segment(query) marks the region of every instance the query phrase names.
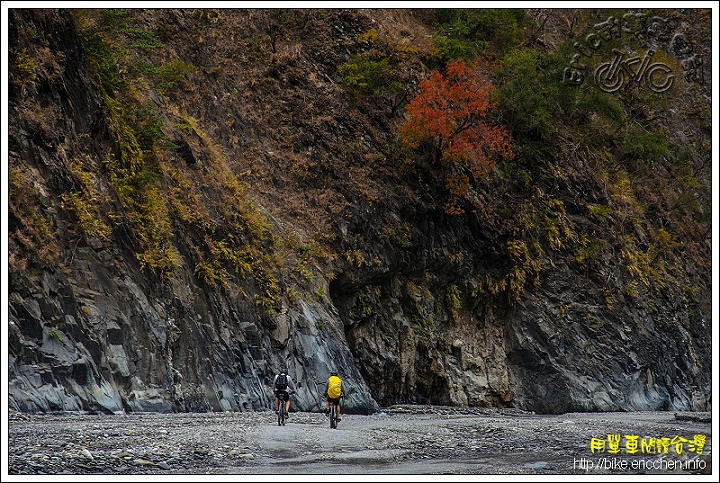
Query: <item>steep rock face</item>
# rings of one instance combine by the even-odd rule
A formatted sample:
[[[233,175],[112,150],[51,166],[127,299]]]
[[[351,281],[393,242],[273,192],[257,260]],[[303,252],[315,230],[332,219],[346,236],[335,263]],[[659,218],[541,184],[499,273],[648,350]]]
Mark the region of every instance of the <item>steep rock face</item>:
[[[683,299],[678,286],[667,288],[663,301],[653,300],[647,295],[622,297],[609,307],[603,291],[589,278],[571,270],[566,260],[557,259],[538,291],[528,294],[510,310],[484,300],[467,297],[455,316],[437,306],[446,306],[445,291],[423,288],[408,293],[407,287],[395,287],[389,275],[372,274],[361,280],[338,282],[330,289],[345,319],[347,338],[376,399],[382,405],[400,400],[423,404],[506,407],[511,406],[542,412],[652,410],[705,410],[711,406],[707,355],[711,352],[709,319],[686,318],[684,306],[674,304]],[[433,284],[445,288],[459,279],[451,275],[458,267],[440,268],[422,258],[447,259],[447,251],[439,246],[411,256],[417,266],[433,265]],[[623,293],[622,274],[610,259],[601,273],[618,286],[613,293]],[[463,281],[470,287],[483,283],[472,274],[481,271],[470,264],[465,267]],[[662,307],[649,313],[646,305],[656,303]],[[364,309],[358,309],[358,294],[362,294]],[[420,232],[416,238],[428,241]],[[482,240],[482,233],[477,233],[475,240]]]
[[[286,366],[299,385],[294,407],[307,411],[320,408],[324,380],[332,368],[342,369],[348,390],[346,405],[349,411],[374,412],[378,407],[354,364],[333,305],[308,304],[302,301],[284,309],[270,320],[242,298],[239,286],[229,293],[219,293],[199,287],[191,272],[176,277],[171,285],[151,284],[140,269],[131,249],[139,244],[127,226],[120,222],[113,233],[114,244],[96,240],[88,246],[78,240],[60,253],[58,266],[44,265],[40,274],[10,270],[9,353],[10,404],[21,411],[84,410],[96,411],[255,410],[270,406],[272,376]],[[50,213],[63,213],[56,194],[75,182],[67,167],[72,157],[99,157],[80,140],[91,136],[97,145],[111,144],[102,116],[98,93],[82,66],[79,41],[67,12],[57,11],[13,12],[12,26],[30,25],[53,42],[51,48],[65,53],[64,71],[51,85],[36,86],[33,98],[58,109],[52,132],[38,144],[21,128],[11,130],[11,164],[29,175],[46,196],[39,204]],[[58,237],[71,239],[67,224],[72,222],[61,215],[52,217]],[[22,118],[16,90],[11,97],[12,116]],[[110,195],[110,204],[119,211],[117,199]],[[26,247],[15,246],[18,259]],[[13,219],[11,225],[24,223],[28,220]],[[106,184],[98,189],[113,193]]]
[[[511,200],[487,195],[462,217],[447,217],[439,204],[444,181],[427,174],[425,187],[401,188],[388,199],[377,195],[378,186],[398,179],[372,155],[388,150],[386,135],[372,132],[374,118],[356,106],[344,106],[334,67],[347,58],[347,39],[381,20],[378,13],[330,12],[326,30],[314,32],[313,37],[332,46],[330,53],[283,46],[275,54],[285,62],[269,65],[259,87],[228,65],[247,53],[239,48],[221,61],[217,58],[225,43],[184,54],[201,68],[184,91],[174,92],[174,101],[190,110],[243,171],[252,172],[253,192],[276,233],[290,226],[300,232],[315,221],[330,223],[335,255],[305,283],[315,299],[291,297],[287,290],[271,312],[255,303],[259,286],[238,277],[223,288],[206,285],[197,275],[192,227],[176,218],[174,231],[181,262],[177,274],[168,281],[142,269],[137,256],[141,242],[102,164],[107,153],[120,151],[104,113],[100,90],[85,69],[82,50],[72,19],[63,11],[11,11],[10,43],[17,52],[50,49],[37,81],[22,83],[21,72],[11,68],[9,151],[12,176],[10,230],[12,237],[9,289],[9,386],[11,407],[24,411],[78,410],[101,411],[193,411],[256,410],[270,406],[272,374],[286,365],[299,385],[293,408],[308,411],[321,408],[322,384],[331,369],[341,369],[347,386],[346,411],[368,413],[398,402],[483,406],[511,406],[544,412],[676,409],[709,411],[711,379],[709,246],[702,243],[694,250],[707,258],[687,262],[699,301],[687,300],[678,282],[652,294],[640,285],[636,296],[627,296],[628,273],[610,253],[592,273],[581,271],[565,252],[548,252],[549,267],[540,285],[513,304],[482,289],[488,271],[509,266],[508,233],[500,227],[497,207]],[[81,158],[114,221],[110,238],[82,237],[62,195],[78,189],[78,175],[69,168]],[[582,217],[584,206],[604,195],[582,159],[553,160],[566,175],[555,189],[567,202],[570,216]],[[209,162],[201,136],[167,128],[185,164],[201,171]],[[165,16],[149,10],[145,23],[162,18],[180,45],[191,41],[196,13],[169,11]],[[38,207],[51,233],[56,252],[37,257],[37,244],[29,242],[35,220],[22,205]],[[368,166],[352,159],[346,172],[315,153],[337,159],[358,135]],[[304,172],[300,180],[284,177],[282,166],[303,149],[309,154],[290,168]],[[352,176],[374,169],[385,177],[367,186],[351,186]],[[266,165],[241,165],[250,149],[262,150]],[[174,115],[163,97],[151,91],[148,95],[167,119]],[[285,140],[294,135],[295,145],[261,145],[261,137]],[[34,29],[34,44],[17,29]],[[287,111],[294,120],[288,125],[276,121]],[[226,19],[207,15],[207,28]],[[379,132],[390,128],[382,117]],[[343,202],[326,203],[333,196]]]

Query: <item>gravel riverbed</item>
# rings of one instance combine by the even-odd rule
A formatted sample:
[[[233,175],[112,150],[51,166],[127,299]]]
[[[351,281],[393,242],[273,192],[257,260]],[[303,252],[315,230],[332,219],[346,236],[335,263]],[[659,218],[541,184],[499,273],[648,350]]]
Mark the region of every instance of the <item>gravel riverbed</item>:
[[[337,429],[330,429],[325,414],[291,412],[287,425],[279,427],[273,411],[237,413],[136,413],[117,415],[76,413],[28,414],[11,411],[8,416],[8,475],[48,475],[257,474],[331,474],[335,475],[406,474],[464,475],[469,474],[711,474],[711,423],[709,413],[638,412],[634,413],[571,413],[559,415],[540,415],[512,409],[465,409],[430,406],[395,406],[373,415],[344,415]]]

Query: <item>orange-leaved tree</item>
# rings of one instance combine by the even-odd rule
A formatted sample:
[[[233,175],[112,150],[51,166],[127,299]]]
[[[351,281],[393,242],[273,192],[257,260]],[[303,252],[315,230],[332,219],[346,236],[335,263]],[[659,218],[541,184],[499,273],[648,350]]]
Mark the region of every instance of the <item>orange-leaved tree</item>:
[[[414,148],[425,142],[432,142],[437,162],[442,160],[448,171],[446,185],[452,196],[445,209],[449,214],[459,214],[464,212],[458,205],[458,198],[467,194],[473,179],[483,178],[499,158],[506,159],[512,157],[510,134],[503,127],[488,119],[489,110],[496,106],[490,96],[495,88],[490,82],[490,64],[483,60],[479,59],[468,65],[460,59],[447,64],[444,75],[435,71],[431,77],[418,85],[418,92],[406,107],[410,118],[401,130],[402,139],[409,147]]]

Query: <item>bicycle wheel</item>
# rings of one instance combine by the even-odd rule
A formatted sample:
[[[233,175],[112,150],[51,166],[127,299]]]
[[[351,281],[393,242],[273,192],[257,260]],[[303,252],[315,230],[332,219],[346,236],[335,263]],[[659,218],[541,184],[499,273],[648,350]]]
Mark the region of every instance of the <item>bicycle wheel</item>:
[[[336,429],[337,425],[336,416],[336,408],[335,404],[331,404],[330,421],[330,428],[332,429]]]

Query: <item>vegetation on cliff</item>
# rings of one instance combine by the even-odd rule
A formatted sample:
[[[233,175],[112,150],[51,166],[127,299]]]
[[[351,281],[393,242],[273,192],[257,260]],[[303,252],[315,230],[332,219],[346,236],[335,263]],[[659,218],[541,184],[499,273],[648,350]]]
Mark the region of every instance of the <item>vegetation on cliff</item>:
[[[702,69],[702,55],[709,55],[710,10],[484,9],[75,9],[70,13],[82,46],[82,63],[93,76],[102,109],[102,132],[112,142],[97,144],[87,130],[67,136],[59,106],[43,103],[43,94],[59,90],[70,54],[36,27],[47,10],[13,21],[9,57],[10,91],[10,271],[34,273],[48,266],[68,266],[78,245],[114,246],[121,232],[150,283],[169,286],[188,268],[197,283],[209,291],[227,291],[252,301],[268,320],[299,300],[320,303],[332,294],[344,318],[357,322],[381,311],[387,298],[402,300],[402,313],[423,333],[432,333],[463,317],[483,325],[482,306],[507,314],[522,299],[539,292],[560,267],[592,283],[596,296],[608,312],[630,303],[651,314],[667,299],[683,299],[682,324],[710,313],[711,154],[709,69]],[[37,174],[20,159],[26,136],[61,153],[74,143],[73,156],[62,158],[71,182],[55,185],[50,193],[38,189]],[[464,229],[469,235],[441,247],[426,230]],[[610,75],[611,60],[621,54],[635,59]],[[67,221],[68,233],[57,232],[57,216]]]

